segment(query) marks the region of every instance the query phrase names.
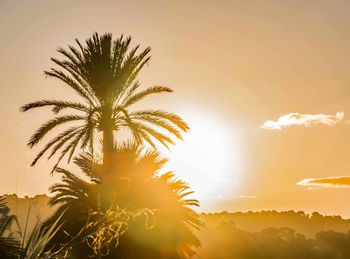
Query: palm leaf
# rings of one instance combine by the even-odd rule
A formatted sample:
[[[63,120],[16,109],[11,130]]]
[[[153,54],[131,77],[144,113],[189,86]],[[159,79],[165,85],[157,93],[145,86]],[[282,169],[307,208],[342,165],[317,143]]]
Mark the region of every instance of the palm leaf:
[[[164,92],[172,92],[172,90],[170,88],[162,86],[154,86],[149,88],[148,88],[145,90],[134,94],[125,100],[122,106],[124,108],[125,108],[133,104],[147,96],[151,94],[159,93]]]
[[[49,131],[58,126],[64,123],[74,121],[81,120],[85,119],[85,117],[76,115],[65,115],[67,116],[57,117],[51,120],[46,123],[35,132],[30,139],[28,143],[28,146],[31,148],[41,140]]]
[[[25,105],[21,106],[20,110],[23,112],[25,112],[32,109],[47,106],[54,106],[53,111],[56,113],[65,108],[69,108],[87,112],[89,109],[88,107],[82,104],[78,103],[62,101],[52,100],[44,100],[40,101],[29,103]]]

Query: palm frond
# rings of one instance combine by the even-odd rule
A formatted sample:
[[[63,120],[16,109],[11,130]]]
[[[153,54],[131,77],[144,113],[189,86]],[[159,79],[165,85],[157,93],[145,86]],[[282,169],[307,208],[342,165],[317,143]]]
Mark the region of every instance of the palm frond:
[[[71,151],[68,158],[68,163],[69,163],[74,153],[76,148],[81,140],[82,140],[83,136],[87,134],[86,129],[82,130],[79,135],[78,133],[76,136],[71,142],[67,148],[67,153],[70,149]]]
[[[151,94],[159,93],[164,92],[172,92],[172,91],[169,87],[159,86],[148,87],[147,89],[132,95],[123,102],[122,107],[125,108],[133,104],[147,96]]]
[[[162,128],[166,130],[171,134],[176,136],[178,139],[182,140],[182,136],[179,130],[165,120],[165,119],[144,115],[135,116],[131,115],[131,118],[147,122],[151,124]]]
[[[148,117],[154,117],[164,119],[169,121],[175,125],[183,131],[186,132],[190,129],[187,123],[179,116],[175,114],[168,112],[160,110],[145,110],[141,111],[137,111],[130,114],[131,117],[136,118],[143,118],[143,116]]]
[[[31,148],[39,142],[49,131],[58,126],[64,123],[70,122],[73,121],[82,120],[86,118],[84,116],[72,115],[67,115],[65,116],[57,117],[51,120],[46,123],[35,132],[30,139],[28,143],[28,146]]]
[[[62,145],[67,141],[69,140],[69,136],[81,127],[73,127],[66,130],[50,141],[38,154],[33,161],[31,165],[32,166],[34,166],[41,157],[56,143],[60,141],[62,141]]]
[[[25,112],[32,109],[47,106],[54,106],[53,111],[55,113],[57,113],[63,109],[68,108],[86,112],[90,109],[86,106],[86,105],[78,103],[62,101],[52,100],[42,100],[40,101],[34,102],[21,106],[20,110],[23,112]]]
[[[64,132],[68,132],[66,135],[62,136],[64,134],[63,133],[58,136],[57,139],[54,146],[53,145],[50,155],[48,156],[48,160],[49,159],[60,149],[67,143],[67,141],[71,140],[74,136],[79,135],[80,132],[83,131],[83,126],[78,126],[80,127],[74,127],[73,130],[68,130]],[[58,139],[58,137],[63,136],[60,139]],[[56,139],[55,137],[54,141]],[[50,142],[49,144],[51,144]]]
[[[76,147],[83,136],[86,132],[85,133],[85,128],[82,128],[69,137],[66,141],[70,139],[72,139],[70,143],[61,151],[61,154],[56,163],[51,171],[51,175],[55,171],[60,162],[66,155],[71,149],[71,151],[70,155],[68,159],[68,164],[74,152]],[[54,152],[55,152],[58,150],[56,146]],[[52,152],[49,158],[53,155]]]
[[[59,79],[68,85],[73,89],[82,97],[88,101],[91,105],[95,105],[94,100],[94,99],[88,91],[83,88],[80,84],[75,81],[70,77],[62,72],[53,68],[52,67],[50,71],[44,71],[44,73],[47,77],[48,76],[54,77]]]
[[[168,144],[174,144],[174,142],[172,139],[165,135],[157,131],[156,130],[141,123],[135,123],[135,122],[132,124],[136,125],[138,129],[147,133],[158,141],[162,144],[167,148],[169,148]]]

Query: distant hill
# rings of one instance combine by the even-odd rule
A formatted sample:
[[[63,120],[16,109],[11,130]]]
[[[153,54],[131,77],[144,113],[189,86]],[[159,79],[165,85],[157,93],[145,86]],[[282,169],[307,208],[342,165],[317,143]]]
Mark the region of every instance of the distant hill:
[[[201,214],[202,220],[208,224],[198,233],[198,237],[202,245],[194,259],[226,259],[230,258],[241,259],[296,259],[350,259],[350,220],[337,216],[323,216],[316,212],[307,215],[303,212],[287,211],[282,212],[272,211],[262,211],[260,212],[243,212],[228,213],[228,212]]]
[[[270,227],[280,228],[285,227],[294,229],[297,233],[301,233],[308,237],[313,237],[317,232],[332,230],[332,231],[345,233],[350,230],[350,219],[344,219],[340,216],[324,216],[316,212],[311,214],[307,214],[302,211],[294,212],[296,211],[285,211],[279,212],[272,210],[272,211],[250,212],[239,212],[231,213],[227,212],[213,213],[201,213],[202,220],[207,223],[207,227],[213,227],[218,225],[222,222],[234,222],[237,227],[244,230],[257,232]]]
[[[286,227],[293,229],[298,233],[303,234],[308,237],[312,237],[318,232],[331,230],[336,232],[347,233],[350,229],[350,219],[344,219],[340,216],[323,216],[316,212],[311,214],[307,214],[301,211],[297,212],[293,211],[287,211],[279,212],[271,210],[273,211],[249,212],[239,212],[231,213],[227,212],[213,213],[202,213],[201,216],[202,220],[207,224],[206,228],[215,227],[219,225],[223,222],[234,222],[235,226],[243,230],[256,232],[271,227],[279,228]],[[45,194],[32,197],[27,197],[21,198],[14,194],[10,195],[4,195],[7,199],[9,208],[11,209],[11,213],[17,215],[17,216],[22,227],[24,225],[29,208],[31,208],[29,220],[30,224],[34,223],[37,217],[39,217],[44,220],[52,214],[55,209],[48,206],[49,197]]]

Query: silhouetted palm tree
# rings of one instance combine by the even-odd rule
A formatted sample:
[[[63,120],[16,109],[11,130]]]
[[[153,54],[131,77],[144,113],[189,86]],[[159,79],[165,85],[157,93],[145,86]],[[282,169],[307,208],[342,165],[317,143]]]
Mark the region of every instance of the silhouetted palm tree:
[[[173,144],[173,140],[168,136],[155,129],[151,125],[162,128],[171,134],[181,139],[181,131],[186,131],[190,128],[180,117],[174,114],[160,110],[129,111],[130,106],[151,94],[165,92],[172,92],[171,88],[160,86],[153,86],[141,91],[137,91],[140,86],[137,77],[140,71],[150,60],[150,47],[137,54],[138,46],[129,50],[131,38],[119,38],[113,41],[111,33],[100,36],[96,33],[91,38],[87,39],[85,45],[76,40],[78,48],[70,46],[68,51],[61,48],[57,51],[65,56],[65,60],[51,59],[61,70],[53,68],[44,75],[57,78],[73,89],[84,99],[83,103],[60,100],[45,100],[29,103],[21,107],[22,112],[36,108],[49,106],[53,107],[52,111],[57,115],[61,110],[69,108],[79,113],[58,116],[50,120],[40,127],[29,140],[28,145],[31,148],[41,141],[46,134],[58,126],[70,122],[82,122],[82,124],[73,126],[62,132],[50,141],[46,145],[33,161],[32,166],[50,149],[49,158],[61,149],[56,167],[63,157],[67,155],[70,161],[77,147],[84,149],[89,148],[93,152],[93,143],[94,129],[103,133],[103,164],[106,171],[111,163],[110,154],[113,150],[114,140],[114,133],[122,128],[126,128],[130,130],[135,141],[139,143],[145,141],[154,147],[154,138],[164,145]]]
[[[92,161],[88,155],[81,155],[74,160],[85,175],[89,177],[90,182],[85,181],[68,171],[60,168],[55,169],[62,177],[62,183],[56,184],[51,187],[51,191],[54,195],[50,201],[50,205],[59,205],[58,209],[52,218],[48,220],[47,225],[54,221],[63,213],[62,219],[64,223],[62,228],[54,239],[57,247],[68,243],[73,254],[79,257],[91,255],[92,251],[83,240],[97,229],[95,228],[83,228],[95,221],[98,209],[97,194],[100,190],[114,188],[115,195],[112,201],[103,199],[101,209],[104,214],[113,206],[131,211],[136,211],[143,208],[148,208],[154,212],[154,228],[145,228],[145,217],[136,217],[127,223],[127,232],[119,238],[119,243],[117,249],[112,249],[106,258],[190,258],[195,252],[195,248],[201,244],[193,232],[202,225],[197,213],[190,208],[190,206],[199,206],[198,200],[185,198],[191,193],[188,186],[183,181],[176,179],[172,171],[159,176],[159,171],[168,160],[162,158],[157,151],[143,151],[135,145],[125,145],[117,149],[113,156],[113,163],[119,164],[117,173],[106,176],[108,180],[103,181],[99,189],[99,175],[103,169],[101,162]],[[114,243],[109,245],[113,248]]]

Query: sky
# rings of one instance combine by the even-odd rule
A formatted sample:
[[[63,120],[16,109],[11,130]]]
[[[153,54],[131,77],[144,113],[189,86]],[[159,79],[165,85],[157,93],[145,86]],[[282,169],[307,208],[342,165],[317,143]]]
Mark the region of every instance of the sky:
[[[28,166],[42,145],[29,151],[26,144],[32,132],[52,114],[48,111],[20,113],[19,107],[28,102],[48,98],[78,100],[73,91],[53,79],[45,79],[43,71],[51,67],[50,57],[59,57],[56,48],[74,44],[74,38],[84,40],[95,32],[111,32],[116,37],[122,34],[132,36],[134,45],[152,46],[152,60],[140,75],[143,86],[166,85],[174,90],[174,94],[151,97],[142,103],[142,107],[167,109],[184,117],[192,129],[185,139],[165,155],[171,159],[168,167],[188,182],[201,202],[203,211],[274,210],[298,210],[350,217],[350,206],[345,198],[350,196],[350,159],[350,44],[350,4],[347,0],[291,1],[266,0],[262,1],[183,1],[98,1],[34,0],[20,1],[0,0],[0,74],[1,97],[0,157],[0,193],[16,193],[21,196],[47,192],[48,186],[59,179],[48,175],[53,162],[42,159],[34,169]]]

